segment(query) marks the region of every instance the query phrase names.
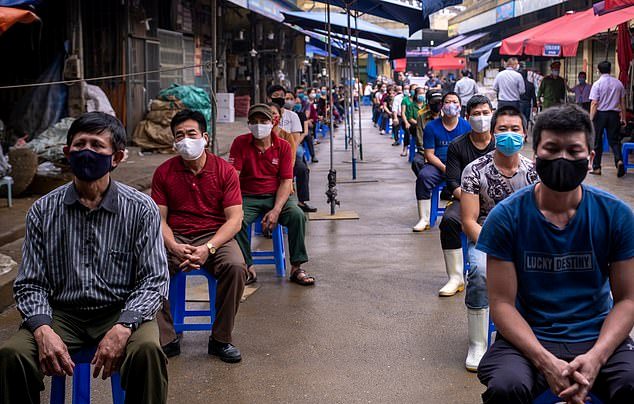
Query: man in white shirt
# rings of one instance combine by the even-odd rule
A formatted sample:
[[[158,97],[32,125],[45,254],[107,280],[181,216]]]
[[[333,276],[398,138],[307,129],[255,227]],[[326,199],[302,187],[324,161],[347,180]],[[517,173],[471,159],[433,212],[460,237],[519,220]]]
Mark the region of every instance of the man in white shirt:
[[[461,116],[465,117],[466,109],[468,102],[472,97],[478,93],[478,88],[477,84],[474,79],[470,78],[470,72],[465,69],[460,72],[461,77],[456,83],[454,90],[459,96],[461,100],[462,104]]]
[[[399,146],[400,144],[399,134],[400,122],[399,118],[401,115],[401,106],[403,99],[404,95],[402,90],[402,86],[396,86],[396,94],[393,98],[391,107],[392,113],[392,132],[394,140],[391,146]]]
[[[498,103],[497,106],[498,109],[504,106],[510,105],[519,110],[520,108],[520,97],[525,91],[525,86],[523,76],[518,72],[519,62],[517,58],[511,56],[506,63],[506,69],[498,73],[494,81],[493,87],[497,94]]]

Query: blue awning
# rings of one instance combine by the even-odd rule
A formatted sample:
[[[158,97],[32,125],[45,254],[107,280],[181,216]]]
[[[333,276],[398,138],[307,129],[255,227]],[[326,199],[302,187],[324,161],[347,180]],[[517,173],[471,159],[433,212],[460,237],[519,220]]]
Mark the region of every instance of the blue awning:
[[[326,57],[330,54],[328,52],[320,47],[314,45],[308,44],[306,44],[305,52],[307,57],[311,57],[318,56]]]
[[[469,56],[472,58],[478,57],[485,53],[494,49],[501,46],[502,42],[500,41],[495,41],[491,43],[490,43],[479,48],[473,51]]]
[[[407,38],[401,36],[378,26],[362,20],[358,20],[358,28],[359,38],[367,39],[387,45],[390,50],[390,59],[404,58],[406,54],[406,50]],[[313,30],[318,29],[323,30],[327,30],[326,19],[325,13],[317,12],[287,12],[283,12],[285,18],[285,22],[297,25],[305,29]],[[343,35],[347,35],[347,14],[330,13],[331,27],[331,31]],[[357,30],[353,28],[352,31],[356,35]]]
[[[457,52],[462,51],[463,47],[483,37],[489,33],[485,32],[466,36],[464,35],[460,35],[451,39],[442,44],[435,47],[432,51],[432,55],[439,55],[445,53],[453,52]]]
[[[449,6],[460,4],[463,0],[366,0],[358,0],[354,1],[338,0],[316,0],[322,3],[329,3],[344,9],[348,7],[352,10],[357,11],[364,14],[368,14],[400,22],[409,26],[409,32],[410,36],[421,29],[430,27],[429,20],[429,15]]]

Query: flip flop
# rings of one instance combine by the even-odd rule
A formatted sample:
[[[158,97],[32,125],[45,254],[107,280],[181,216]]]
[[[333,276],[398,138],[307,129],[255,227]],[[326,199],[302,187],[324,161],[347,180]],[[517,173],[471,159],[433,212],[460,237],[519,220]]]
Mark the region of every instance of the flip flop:
[[[252,284],[256,282],[257,282],[257,275],[256,275],[251,272],[247,270],[248,276],[247,274],[247,278],[245,282],[245,286],[248,285]]]

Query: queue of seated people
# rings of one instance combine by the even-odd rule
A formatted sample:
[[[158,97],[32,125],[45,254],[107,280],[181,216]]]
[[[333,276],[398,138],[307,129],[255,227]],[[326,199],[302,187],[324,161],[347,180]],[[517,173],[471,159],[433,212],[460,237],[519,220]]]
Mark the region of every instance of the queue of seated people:
[[[576,106],[568,105],[550,108],[540,115],[533,132],[533,160],[520,154],[528,135],[526,118],[515,106],[503,106],[494,111],[490,100],[481,94],[469,98],[464,112],[459,94],[413,87],[385,86],[378,90],[385,93],[374,100],[373,120],[391,123],[393,134],[400,124],[417,146],[411,167],[415,174],[419,220],[413,228],[414,233],[430,230],[431,193],[443,187],[448,201],[439,227],[441,243],[448,280],[438,293],[442,297],[452,296],[466,289],[467,328],[466,369],[476,373],[487,389],[482,397],[485,403],[530,403],[548,388],[567,403],[583,403],[591,390],[610,403],[629,403],[634,395],[634,343],[628,335],[634,325],[634,312],[621,317],[622,310],[634,310],[634,219],[631,208],[611,195],[581,183],[592,166],[594,138],[593,126],[588,113]],[[489,348],[490,317],[498,329],[497,341]],[[625,285],[613,286],[623,278],[627,278]],[[395,147],[400,138],[394,137]]]
[[[167,301],[169,277],[177,272],[203,267],[217,278],[216,317],[209,340],[208,353],[230,363],[241,361],[240,350],[232,344],[231,335],[246,279],[255,278],[247,229],[259,216],[265,230],[281,224],[288,228],[292,282],[308,287],[316,282],[302,267],[308,260],[305,242],[306,219],[293,192],[293,147],[280,125],[284,111],[266,104],[255,104],[248,110],[249,133],[234,139],[228,162],[205,151],[209,140],[204,116],[188,109],[173,116],[171,127],[178,155],[166,161],[155,172],[150,197],[110,178],[110,173],[122,161],[126,135],[121,122],[102,112],[86,113],[71,124],[65,149],[75,178],[37,201],[28,212],[23,262],[13,288],[17,307],[24,320],[20,330],[0,347],[0,402],[38,403],[45,375],[73,375],[72,353],[84,345],[97,344],[93,371],[105,378],[120,369],[127,402],[165,403],[167,394],[167,356],[179,354],[180,346]],[[629,205],[599,189],[581,184],[592,165],[593,126],[586,111],[571,105],[553,107],[540,114],[533,131],[533,160],[520,155],[526,136],[526,120],[513,105],[494,110],[486,97],[476,95],[467,102],[466,119],[460,118],[460,98],[454,93],[425,93],[426,107],[420,108],[422,92],[416,89],[416,132],[422,132],[422,155],[413,163],[418,169],[420,220],[429,218],[428,192],[444,181],[452,196],[440,226],[448,281],[438,293],[449,297],[464,289],[461,231],[467,235],[470,266],[466,284],[468,328],[467,369],[475,371],[487,390],[482,395],[484,403],[528,403],[548,388],[567,403],[582,404],[590,392],[609,403],[629,403],[634,395],[634,341],[628,336],[634,325],[634,216]],[[498,331],[497,340],[488,348],[489,311]]]

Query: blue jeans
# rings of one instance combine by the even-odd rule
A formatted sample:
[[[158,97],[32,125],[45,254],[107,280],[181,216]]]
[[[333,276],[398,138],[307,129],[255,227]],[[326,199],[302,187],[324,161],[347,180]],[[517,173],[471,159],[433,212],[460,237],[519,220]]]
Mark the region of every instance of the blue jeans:
[[[416,185],[416,192],[417,200],[426,200],[431,199],[431,194],[433,189],[444,181],[445,181],[445,175],[435,166],[431,164],[425,164],[420,170],[417,176]]]
[[[487,257],[485,253],[475,248],[475,244],[469,240],[468,251],[470,266],[467,276],[465,303],[468,309],[484,309],[488,307],[488,301],[486,281],[486,259]]]

